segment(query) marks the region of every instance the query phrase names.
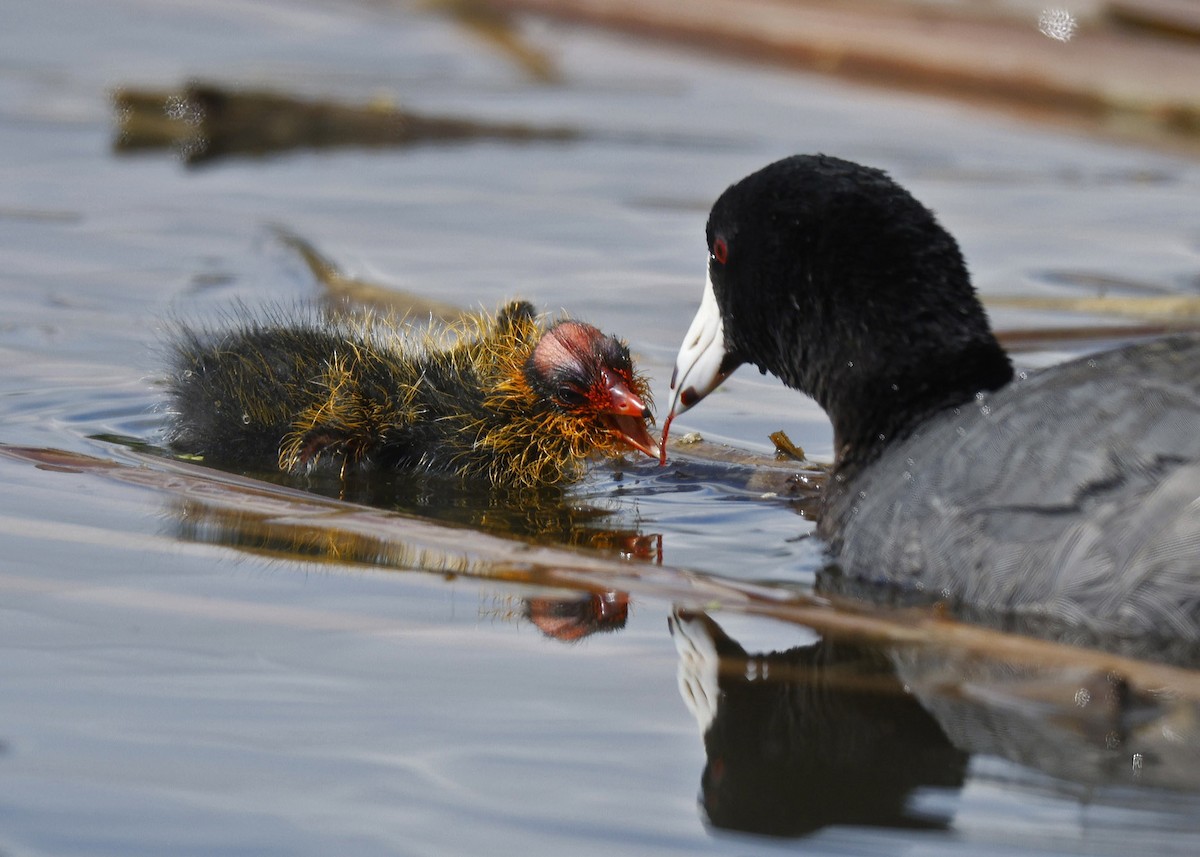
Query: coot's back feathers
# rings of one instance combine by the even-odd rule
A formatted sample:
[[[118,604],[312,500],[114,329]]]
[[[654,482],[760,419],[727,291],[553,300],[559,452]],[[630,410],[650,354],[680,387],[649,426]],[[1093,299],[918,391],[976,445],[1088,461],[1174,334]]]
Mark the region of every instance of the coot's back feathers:
[[[1005,388],[946,411],[920,425],[911,436],[895,444],[858,478],[831,481],[818,530],[829,541],[841,574],[854,580],[900,587],[902,597],[937,598],[978,615],[1007,616],[1020,628],[1039,633],[1070,625],[1089,631],[1089,638],[1147,636],[1146,648],[1171,637],[1200,638],[1200,337],[1179,336],[1085,358],[1017,380]]]

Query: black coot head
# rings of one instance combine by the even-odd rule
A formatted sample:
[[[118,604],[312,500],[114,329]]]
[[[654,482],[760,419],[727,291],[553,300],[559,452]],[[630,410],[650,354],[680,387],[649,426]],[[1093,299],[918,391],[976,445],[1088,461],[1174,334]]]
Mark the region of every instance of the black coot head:
[[[939,225],[932,213],[882,171],[828,156],[796,156],[771,164],[728,188],[713,205],[706,231],[709,259],[705,297],[680,352],[673,380],[672,416],[697,403],[741,363],[751,363],[813,397],[831,416],[840,447],[874,445],[934,409],[966,400],[982,389],[994,389],[1011,379],[1010,364],[992,335],[954,239]]]

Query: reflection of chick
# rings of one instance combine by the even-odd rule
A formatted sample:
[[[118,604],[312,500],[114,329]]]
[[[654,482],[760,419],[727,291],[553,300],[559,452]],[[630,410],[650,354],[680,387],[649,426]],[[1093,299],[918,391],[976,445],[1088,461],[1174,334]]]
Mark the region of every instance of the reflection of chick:
[[[577,642],[595,633],[616,631],[625,627],[629,611],[629,595],[623,592],[610,591],[602,593],[587,593],[571,596],[545,596],[528,598],[524,604],[524,614],[546,637],[568,643]]]
[[[658,446],[646,430],[649,396],[646,381],[634,372],[627,346],[593,327],[570,319],[543,326],[527,302],[512,302],[494,318],[474,317],[442,335],[405,343],[389,325],[324,319],[275,319],[265,323],[250,322],[228,332],[184,330],[174,343],[169,441],[176,450],[247,468],[275,467],[293,474],[330,472],[344,476],[355,471],[415,469],[487,479],[498,487],[552,484],[577,475],[590,455],[614,456],[630,448],[657,456]]]

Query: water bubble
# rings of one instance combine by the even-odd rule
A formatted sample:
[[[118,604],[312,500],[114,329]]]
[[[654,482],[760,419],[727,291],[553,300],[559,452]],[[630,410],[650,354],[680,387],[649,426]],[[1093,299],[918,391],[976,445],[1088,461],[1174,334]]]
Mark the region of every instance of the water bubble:
[[[1091,700],[1091,692],[1086,688],[1080,688],[1076,693],[1074,697],[1074,702],[1077,707],[1082,708],[1087,706]]]
[[[242,421],[244,425],[249,425],[251,421],[251,416],[245,411],[242,415]]]

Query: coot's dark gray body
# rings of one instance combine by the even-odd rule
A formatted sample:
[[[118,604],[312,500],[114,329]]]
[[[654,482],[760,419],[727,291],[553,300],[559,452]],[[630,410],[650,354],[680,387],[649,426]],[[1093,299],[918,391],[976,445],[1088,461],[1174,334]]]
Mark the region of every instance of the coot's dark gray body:
[[[820,526],[843,575],[866,584],[881,582],[904,591],[1011,617],[1023,629],[1078,627],[1090,635],[1200,639],[1200,336],[1177,336],[1077,360],[1017,379],[999,390],[934,415],[851,478],[831,481]]]
[[[849,591],[905,600],[937,598],[962,615],[1067,639],[1115,644],[1142,653],[1200,647],[1200,335],[1181,335],[1100,354],[1018,377],[991,330],[955,241],[924,206],[880,170],[817,154],[788,158],[768,166],[728,188],[714,204],[707,227],[709,281],[676,363],[670,420],[705,397],[742,363],[751,363],[817,400],[834,424],[835,462],[823,496],[819,533],[829,544],[832,567],[822,582]]]

